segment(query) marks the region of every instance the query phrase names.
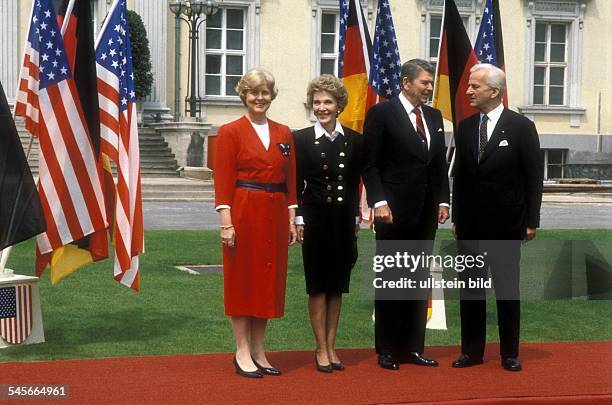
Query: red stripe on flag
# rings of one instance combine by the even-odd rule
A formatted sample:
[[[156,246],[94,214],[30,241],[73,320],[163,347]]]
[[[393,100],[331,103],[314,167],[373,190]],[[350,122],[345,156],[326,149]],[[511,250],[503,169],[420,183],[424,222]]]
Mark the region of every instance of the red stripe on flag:
[[[60,243],[61,239],[55,222],[53,219],[52,211],[47,198],[43,187],[39,185],[39,196],[41,204],[46,220],[47,229],[46,230],[46,234],[52,246],[53,246],[53,241],[56,241],[56,243]],[[37,269],[37,275],[40,276],[44,267],[40,270],[39,274]]]
[[[342,73],[343,77],[366,72],[366,67],[364,59],[362,39],[358,24],[353,26],[347,27],[345,37],[345,43],[344,64],[342,67]]]
[[[47,130],[46,126],[43,125],[43,134],[39,137],[40,149],[49,171],[48,174],[50,177],[58,197],[58,204],[61,200],[61,208],[67,221],[66,224],[68,227],[73,240],[82,237],[83,232],[77,217],[76,212],[63,172],[62,167],[58,161],[55,151]],[[52,247],[55,249],[65,244],[58,235],[58,239],[49,238]],[[52,215],[51,204],[48,204],[49,208],[49,217],[45,216],[47,223],[57,220]],[[43,183],[40,188],[44,190],[45,186]],[[45,173],[41,173],[42,178]]]
[[[82,194],[85,201],[93,229],[104,229],[104,225],[103,216],[94,191],[93,185],[89,177],[87,167],[83,159],[83,155],[77,142],[88,142],[87,147],[91,150],[93,155],[93,147],[85,129],[85,134],[81,134],[78,141],[76,137],[64,106],[64,101],[61,96],[58,88],[53,86],[48,89],[49,97],[54,107],[56,119],[61,130],[62,137]],[[73,234],[74,239],[79,239],[84,236],[84,231],[77,234]],[[84,129],[86,125],[83,118],[79,117],[81,123]],[[72,91],[74,86],[70,86],[72,93],[72,97],[75,97],[76,90]],[[66,101],[68,102],[74,102],[74,100]],[[93,160],[90,164],[95,164]]]

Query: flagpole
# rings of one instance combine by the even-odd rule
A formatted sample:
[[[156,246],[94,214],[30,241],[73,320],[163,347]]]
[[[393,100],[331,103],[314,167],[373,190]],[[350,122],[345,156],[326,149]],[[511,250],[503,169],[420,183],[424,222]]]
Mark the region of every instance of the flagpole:
[[[453,131],[451,133],[451,137],[448,144],[446,154],[446,161],[448,161],[450,156],[451,160],[448,170],[448,177],[450,180],[452,171],[454,166],[455,160],[455,153],[451,153],[454,142],[454,127],[456,123],[452,122],[453,127]],[[436,63],[436,69],[434,77],[438,78],[439,69],[440,53],[442,45],[442,41],[443,37],[446,7],[444,7],[442,17],[441,29],[440,34],[440,40],[438,46],[438,63]],[[435,82],[434,87],[433,94],[437,96],[436,89],[439,83]]]

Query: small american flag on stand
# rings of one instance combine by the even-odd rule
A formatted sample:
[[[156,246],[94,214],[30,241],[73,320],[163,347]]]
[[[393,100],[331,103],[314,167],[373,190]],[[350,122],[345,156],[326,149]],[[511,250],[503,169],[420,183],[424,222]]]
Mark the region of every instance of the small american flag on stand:
[[[378,3],[376,24],[374,36],[372,67],[370,73],[370,83],[381,99],[389,99],[399,94],[401,90],[401,85],[400,81],[401,73],[401,61],[390,8],[388,0],[383,0]]]
[[[0,329],[2,338],[8,343],[13,344],[19,344],[26,340],[32,329],[33,320],[32,313],[32,285],[19,285],[0,288]]]
[[[96,45],[96,61],[101,130],[101,149],[117,164],[117,200],[115,210],[116,225],[114,229],[115,251],[115,259],[114,276],[116,280],[135,290],[139,290],[139,254],[144,252],[144,242],[140,166],[134,80],[130,40],[127,22],[127,9],[126,0],[115,0],[103,26]]]

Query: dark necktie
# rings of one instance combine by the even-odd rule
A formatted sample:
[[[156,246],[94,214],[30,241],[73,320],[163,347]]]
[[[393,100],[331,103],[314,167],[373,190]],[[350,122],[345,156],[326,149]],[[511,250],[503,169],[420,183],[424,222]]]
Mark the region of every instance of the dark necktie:
[[[421,112],[419,108],[417,107],[413,109],[413,111],[416,115],[417,133],[422,142],[425,149],[427,150],[428,148],[427,139]]]
[[[488,141],[487,138],[487,123],[488,119],[487,115],[483,115],[480,126],[479,131],[479,156],[478,154],[479,160],[478,158],[479,162],[483,154]]]

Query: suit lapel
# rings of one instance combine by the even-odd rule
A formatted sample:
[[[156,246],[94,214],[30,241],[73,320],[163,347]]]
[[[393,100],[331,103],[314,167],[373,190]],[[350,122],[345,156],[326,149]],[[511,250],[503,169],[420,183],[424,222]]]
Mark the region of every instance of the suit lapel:
[[[402,138],[411,145],[410,149],[421,159],[424,161],[428,161],[427,153],[422,147],[420,138],[416,132],[408,114],[408,113],[397,96],[389,102],[393,103],[395,116],[400,122],[400,130]]]
[[[505,126],[507,119],[508,115],[506,109],[504,109],[485,148],[483,155],[481,158],[481,162],[483,161],[497,149],[499,144],[505,133]]]
[[[427,161],[430,162],[432,158],[436,153],[437,151],[433,149],[437,148],[438,143],[436,139],[439,135],[438,130],[442,128],[439,122],[435,122],[438,120],[435,120],[431,109],[422,107],[425,124],[429,132],[430,136],[428,155]]]
[[[479,145],[479,130],[480,114],[476,114],[473,119],[471,123],[469,123],[468,128],[469,139],[471,152],[475,162],[478,163]]]

